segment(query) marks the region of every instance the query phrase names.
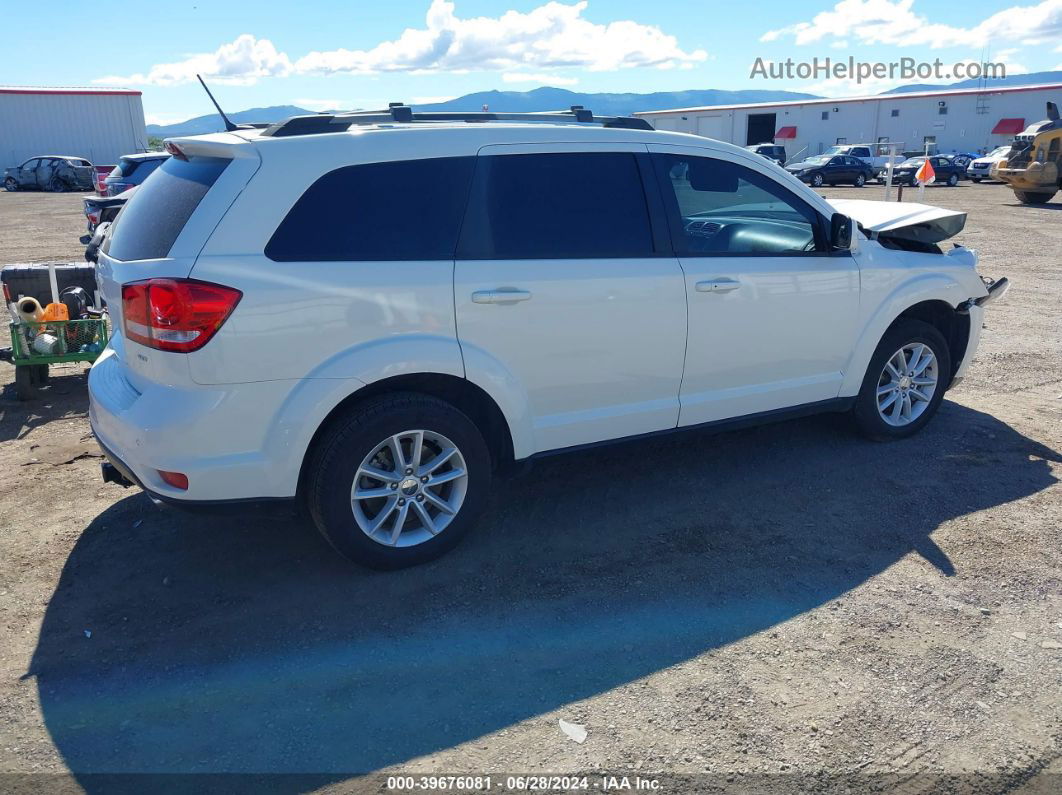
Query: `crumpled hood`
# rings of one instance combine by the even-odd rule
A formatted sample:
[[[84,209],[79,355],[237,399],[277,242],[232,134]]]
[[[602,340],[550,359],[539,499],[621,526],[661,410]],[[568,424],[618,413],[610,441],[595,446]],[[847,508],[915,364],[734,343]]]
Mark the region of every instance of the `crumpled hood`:
[[[956,235],[965,227],[967,213],[916,203],[834,199],[829,202],[839,212],[855,220],[866,232],[924,243],[938,243]]]

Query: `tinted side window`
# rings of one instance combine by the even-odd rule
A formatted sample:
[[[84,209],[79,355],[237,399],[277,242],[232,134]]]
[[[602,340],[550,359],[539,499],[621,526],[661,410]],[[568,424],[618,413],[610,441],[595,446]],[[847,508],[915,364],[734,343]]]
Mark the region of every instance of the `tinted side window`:
[[[676,155],[654,154],[653,159],[662,189],[676,251],[681,256],[742,254],[768,256],[799,254],[825,250],[818,213],[790,191],[770,178],[738,164],[712,158]]]
[[[538,258],[628,258],[653,256],[653,246],[647,207],[638,164],[633,154],[596,152],[480,156],[477,163],[475,180],[459,256],[466,258],[511,259]]]
[[[144,182],[122,210],[105,245],[106,253],[117,260],[157,259],[165,257],[199,203],[232,160],[221,158],[195,157],[188,161],[171,157]]]
[[[453,259],[474,165],[473,157],[457,157],[388,162],[343,167],[324,175],[306,190],[279,225],[265,249],[265,255],[276,261],[353,261]]]

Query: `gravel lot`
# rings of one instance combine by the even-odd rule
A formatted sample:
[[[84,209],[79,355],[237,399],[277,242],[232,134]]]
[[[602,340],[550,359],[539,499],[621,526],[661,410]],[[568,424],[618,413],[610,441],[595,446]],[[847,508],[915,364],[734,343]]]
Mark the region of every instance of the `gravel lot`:
[[[457,552],[429,566],[387,575],[351,569],[338,560],[303,519],[282,513],[199,517],[155,508],[140,492],[102,484],[88,433],[84,367],[53,368],[52,385],[32,404],[14,402],[11,367],[0,364],[0,627],[0,772],[74,772],[77,784],[93,792],[112,788],[94,772],[287,772],[322,776],[260,780],[277,791],[385,789],[381,779],[351,780],[354,773],[585,773],[593,790],[602,771],[659,779],[662,791],[996,791],[1057,792],[1062,788],[1062,318],[1062,203],[1024,208],[999,184],[928,189],[928,201],[970,212],[967,228],[955,241],[980,250],[982,274],[1012,278],[1010,295],[990,310],[976,365],[924,433],[906,442],[873,445],[851,434],[842,416],[820,417],[716,436],[695,434],[550,459],[500,488],[482,525]],[[78,195],[0,193],[0,262],[79,260],[83,223]],[[827,196],[881,198],[881,188],[830,188]],[[584,725],[589,737],[579,745],[559,730],[558,719]],[[21,782],[34,789],[63,779],[0,778],[0,788]]]

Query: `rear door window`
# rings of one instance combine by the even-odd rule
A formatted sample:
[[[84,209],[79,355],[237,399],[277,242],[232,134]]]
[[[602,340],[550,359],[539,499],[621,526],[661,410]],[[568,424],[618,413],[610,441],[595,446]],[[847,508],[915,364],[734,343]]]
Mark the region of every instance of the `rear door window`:
[[[188,161],[171,157],[144,182],[123,209],[110,234],[105,253],[115,259],[122,261],[164,258],[200,202],[232,160],[223,158],[195,157]]]
[[[265,255],[275,261],[365,261],[453,259],[475,161],[473,156],[400,161],[348,166],[327,173],[310,186],[295,204],[275,231],[265,248]]]
[[[654,249],[647,206],[640,172],[634,154],[617,152],[577,152],[569,153],[486,155],[479,158],[459,255],[463,259],[639,258],[653,256]]]

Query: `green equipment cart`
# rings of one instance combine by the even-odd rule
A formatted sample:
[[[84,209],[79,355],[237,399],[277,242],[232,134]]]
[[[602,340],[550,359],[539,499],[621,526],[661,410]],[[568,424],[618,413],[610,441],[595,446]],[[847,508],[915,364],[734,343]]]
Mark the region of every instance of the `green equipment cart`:
[[[109,338],[106,315],[97,318],[63,321],[10,323],[12,345],[9,360],[15,367],[16,396],[20,401],[34,398],[38,386],[48,381],[49,365],[76,362],[93,362],[106,346]]]

